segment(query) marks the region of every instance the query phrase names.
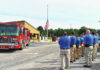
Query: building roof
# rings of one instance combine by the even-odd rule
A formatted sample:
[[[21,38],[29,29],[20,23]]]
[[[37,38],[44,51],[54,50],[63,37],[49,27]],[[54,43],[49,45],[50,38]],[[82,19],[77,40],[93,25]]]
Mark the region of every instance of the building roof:
[[[13,23],[24,22],[26,23],[35,29],[39,32],[41,31],[38,30],[33,26],[26,21],[24,20],[20,20],[22,21],[17,21],[5,22],[8,23]]]

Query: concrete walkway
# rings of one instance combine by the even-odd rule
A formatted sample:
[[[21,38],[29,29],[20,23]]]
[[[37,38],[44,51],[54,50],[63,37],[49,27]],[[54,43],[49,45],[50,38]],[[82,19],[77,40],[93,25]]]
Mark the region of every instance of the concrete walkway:
[[[83,56],[80,60],[75,61],[77,62],[71,63],[70,69],[67,70],[100,70],[100,53],[98,53],[97,58],[94,60],[91,68],[86,68],[82,66],[85,65],[85,60]]]
[[[39,64],[35,66],[37,67],[28,68],[24,69],[17,69],[20,70],[59,70],[60,68],[60,59],[57,59],[55,56],[55,59],[51,60],[53,59],[49,60],[51,59],[44,61],[42,61],[40,65],[40,61]],[[100,70],[100,53],[98,53],[97,58],[95,61],[94,60],[91,68],[86,68],[82,66],[86,64],[85,63],[84,57],[83,57],[75,62],[73,63],[71,63],[71,65],[69,69],[64,69],[67,70]],[[33,65],[33,64],[32,63],[32,65]]]
[[[5,66],[7,68],[1,70],[59,70],[60,68],[60,58],[59,53],[60,55],[59,50],[60,52],[59,47],[59,46],[55,44],[56,45],[52,46],[54,45],[46,46],[41,47],[43,46],[37,47],[28,47],[31,49],[25,49],[28,51],[23,50],[25,51],[21,51],[21,53],[17,52],[21,55],[18,55],[24,58],[23,61],[20,62],[20,61],[19,62],[21,64],[18,64],[18,62],[16,64],[15,62],[15,66],[11,66],[8,68],[7,66],[9,65]],[[82,66],[86,64],[85,63],[84,57],[82,57],[78,60],[75,61],[77,62],[71,63],[71,64],[70,68],[67,70],[100,70],[100,52],[97,53],[97,59],[96,57],[95,62],[94,60],[91,68],[86,68]],[[19,59],[17,60],[21,60],[22,59],[17,58]],[[10,65],[12,65],[11,63]]]

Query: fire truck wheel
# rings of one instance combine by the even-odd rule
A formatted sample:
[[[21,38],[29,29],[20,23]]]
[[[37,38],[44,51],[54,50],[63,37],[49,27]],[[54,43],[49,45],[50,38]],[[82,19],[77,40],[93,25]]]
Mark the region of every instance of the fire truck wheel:
[[[28,44],[25,46],[29,46],[29,42]]]

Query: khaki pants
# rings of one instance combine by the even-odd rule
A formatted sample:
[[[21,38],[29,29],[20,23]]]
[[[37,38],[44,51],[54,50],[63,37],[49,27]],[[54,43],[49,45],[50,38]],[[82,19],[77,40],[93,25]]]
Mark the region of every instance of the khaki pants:
[[[80,46],[80,58],[82,55],[82,46]]]
[[[70,49],[61,50],[63,49],[60,50],[61,62],[61,69],[65,69],[65,66],[67,69],[70,65]]]
[[[93,49],[92,60],[94,60],[96,58],[97,54],[97,50],[98,44],[94,44]]]
[[[91,66],[92,62],[92,58],[93,46],[88,46],[90,47],[85,47],[85,58],[86,64],[87,66]]]
[[[85,48],[83,44],[81,45],[82,49],[82,58],[85,54]]]
[[[76,58],[79,59],[81,55],[80,53],[81,51],[81,47],[79,45],[76,49],[76,54],[77,54]]]
[[[98,41],[98,47],[97,49],[100,53],[100,41]]]
[[[70,53],[71,53],[70,57],[72,62],[76,60],[76,45],[72,45],[74,46],[71,46],[71,50]]]

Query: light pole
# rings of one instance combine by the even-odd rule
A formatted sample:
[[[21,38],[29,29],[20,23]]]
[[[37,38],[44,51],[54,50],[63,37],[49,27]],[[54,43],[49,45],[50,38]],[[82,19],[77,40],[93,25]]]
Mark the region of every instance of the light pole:
[[[100,26],[97,24],[97,27],[99,29],[98,27]],[[96,28],[96,33],[97,31],[97,30]],[[100,21],[98,21],[99,22],[100,24]]]

